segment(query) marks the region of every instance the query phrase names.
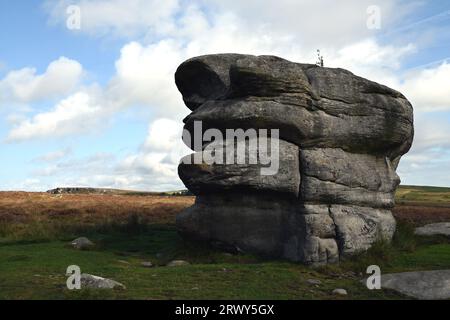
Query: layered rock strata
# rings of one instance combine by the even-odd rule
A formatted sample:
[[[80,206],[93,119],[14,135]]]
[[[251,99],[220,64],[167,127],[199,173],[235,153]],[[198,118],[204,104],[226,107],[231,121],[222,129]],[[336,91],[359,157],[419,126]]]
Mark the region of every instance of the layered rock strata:
[[[179,176],[185,184],[197,197],[194,205],[177,216],[177,228],[183,236],[221,244],[227,247],[316,265],[337,262],[342,259],[368,249],[375,241],[383,239],[390,240],[395,230],[395,221],[390,210],[394,205],[394,194],[400,180],[395,171],[401,156],[409,150],[413,137],[413,112],[411,104],[402,94],[385,86],[357,76],[346,70],[320,67],[315,65],[295,63],[273,56],[255,56],[235,54],[219,54],[193,58],[180,65],[175,76],[176,83],[186,105],[193,112],[185,118],[185,129],[191,138],[210,129],[223,134],[224,140],[212,140],[195,145],[190,138],[184,141],[196,152],[184,158],[179,167]],[[266,176],[261,170],[269,165],[260,161],[264,150],[252,137],[241,142],[226,138],[227,129],[262,130],[278,129],[278,136],[268,138],[268,146],[277,145],[277,172]],[[211,149],[222,154],[224,160],[230,151],[234,151],[233,160],[243,152],[241,161],[228,162],[194,161],[211,158]],[[201,122],[200,132],[195,126]]]

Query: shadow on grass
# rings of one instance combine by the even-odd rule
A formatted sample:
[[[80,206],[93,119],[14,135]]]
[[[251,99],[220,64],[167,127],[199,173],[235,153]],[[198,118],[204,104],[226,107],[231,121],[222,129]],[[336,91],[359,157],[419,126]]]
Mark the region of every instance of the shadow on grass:
[[[80,222],[67,219],[62,219],[55,221],[32,222],[25,225],[18,224],[14,225],[0,225],[0,246],[33,244],[57,241],[61,241],[69,243],[74,239],[82,236],[87,237],[95,243],[94,251],[101,251],[113,253],[120,257],[127,258],[151,259],[155,265],[164,265],[173,260],[186,260],[192,263],[210,264],[227,262],[246,263],[255,263],[265,261],[266,259],[247,254],[231,254],[223,252],[206,242],[199,242],[182,239],[178,234],[174,224],[149,224],[141,215],[132,213],[125,219],[121,221],[113,220],[104,220],[93,223]]]
[[[258,257],[251,255],[226,253],[205,242],[191,241],[180,238],[173,224],[150,224],[140,215],[136,213],[131,213],[121,221],[107,219],[90,223],[61,219],[57,221],[32,222],[25,225],[17,224],[13,225],[0,223],[0,246],[12,244],[28,244],[55,241],[69,241],[81,236],[86,236],[96,243],[95,250],[109,251],[124,257],[128,256],[139,258],[152,257],[157,259],[159,264],[163,265],[174,259],[187,260],[194,263],[218,263],[225,262],[256,263],[268,261],[268,257]],[[413,254],[417,249],[438,244],[448,244],[450,240],[446,237],[419,237],[414,234],[414,226],[407,222],[402,221],[397,224],[397,229],[392,242],[378,241],[366,252],[344,259],[338,266],[328,266],[323,268],[351,270],[357,273],[365,273],[367,266],[375,264],[385,269],[391,269],[397,266],[399,256]]]
[[[3,281],[0,276],[0,283],[5,289],[4,298],[14,297],[88,299],[154,298],[159,299],[182,298],[240,298],[337,299],[331,293],[334,288],[346,288],[350,294],[347,298],[363,299],[367,298],[388,299],[398,299],[400,295],[388,292],[369,292],[360,281],[368,266],[373,264],[380,265],[382,272],[450,266],[449,241],[440,239],[424,239],[414,236],[414,227],[400,223],[392,243],[378,242],[367,252],[332,266],[313,268],[285,261],[271,260],[240,253],[236,255],[225,253],[204,242],[184,241],[178,234],[173,224],[150,224],[138,214],[132,214],[120,221],[93,221],[89,223],[69,220],[38,222],[39,228],[33,231],[34,225],[22,228],[2,229],[6,237],[0,245],[3,250]],[[74,261],[87,272],[113,278],[127,285],[127,292],[110,291],[106,292],[88,290],[74,293],[65,290],[64,268]],[[84,235],[96,243],[96,247],[90,253],[64,248],[64,243]],[[160,267],[175,259],[188,260],[192,265],[178,268]],[[317,279],[323,282],[319,287],[307,283],[306,279]],[[151,261],[156,268],[142,268],[141,261]],[[34,281],[30,289],[23,283],[25,279]]]

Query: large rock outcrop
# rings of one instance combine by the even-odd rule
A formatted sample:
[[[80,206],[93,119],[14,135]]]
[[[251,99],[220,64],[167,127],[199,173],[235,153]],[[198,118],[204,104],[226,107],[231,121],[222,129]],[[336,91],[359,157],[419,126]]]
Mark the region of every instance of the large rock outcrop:
[[[413,136],[413,113],[411,104],[401,93],[382,85],[357,76],[346,70],[320,67],[315,65],[295,63],[273,56],[257,56],[234,54],[219,54],[193,58],[180,65],[174,78],[186,105],[193,111],[185,120],[185,130],[192,137],[204,134],[209,128],[226,136],[227,129],[278,129],[278,137],[269,137],[267,145],[276,142],[279,159],[276,174],[262,175],[260,170],[268,164],[259,162],[263,150],[260,144],[251,142],[253,138],[235,143],[235,139],[213,140],[195,144],[189,139],[184,140],[196,153],[184,158],[179,167],[179,175],[185,184],[197,197],[194,205],[177,216],[177,227],[184,236],[217,243],[247,251],[313,264],[331,263],[368,249],[378,239],[391,239],[395,230],[395,221],[390,211],[394,204],[394,194],[400,180],[395,171],[401,156],[409,150]],[[193,160],[207,158],[210,147],[225,154],[234,151],[233,158],[245,151],[244,162],[224,163]],[[202,123],[199,130],[195,124]],[[245,148],[239,149],[240,142]]]

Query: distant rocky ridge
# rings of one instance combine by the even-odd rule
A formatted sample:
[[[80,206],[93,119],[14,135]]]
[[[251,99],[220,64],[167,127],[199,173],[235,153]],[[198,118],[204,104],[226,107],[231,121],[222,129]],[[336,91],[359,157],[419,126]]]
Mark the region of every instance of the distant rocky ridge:
[[[400,181],[395,171],[402,155],[410,149],[413,137],[413,110],[411,104],[401,93],[382,85],[357,76],[344,69],[325,68],[309,64],[294,63],[278,57],[231,54],[219,54],[192,58],[180,65],[175,75],[175,81],[186,105],[193,112],[184,119],[185,128],[193,137],[195,121],[202,121],[202,131],[212,127],[223,132],[227,129],[279,129],[280,170],[275,176],[261,176],[258,170],[262,165],[187,164],[182,162],[179,167],[179,175],[188,189],[197,196],[195,204],[177,216],[177,227],[182,236],[233,246],[242,250],[312,264],[333,263],[367,249],[378,239],[392,239],[396,224],[390,210],[394,205],[394,195]],[[189,145],[198,154],[203,150]],[[224,146],[235,141],[224,141]]]
[[[140,191],[104,188],[79,187],[78,187],[60,187],[46,191],[47,193],[54,194],[93,194],[116,195],[172,195],[189,196],[193,194],[187,190],[182,190],[163,192]]]

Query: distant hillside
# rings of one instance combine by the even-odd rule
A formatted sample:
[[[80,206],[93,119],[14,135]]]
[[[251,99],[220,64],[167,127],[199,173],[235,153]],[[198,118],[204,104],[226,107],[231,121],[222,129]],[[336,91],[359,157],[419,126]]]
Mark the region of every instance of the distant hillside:
[[[417,186],[400,185],[396,193],[396,204],[421,204],[425,203],[440,206],[450,206],[450,187]],[[66,187],[64,188],[57,188],[47,191],[47,193],[54,194],[90,194],[123,195],[135,195],[150,196],[154,195],[177,196],[192,196],[193,194],[187,190],[179,190],[162,192],[139,191],[105,188],[71,187]]]
[[[131,190],[127,190],[106,188],[100,188],[78,187],[65,187],[63,188],[58,188],[52,189],[47,191],[47,193],[54,194],[96,194],[119,195],[140,195],[144,196],[159,195],[167,195],[174,196],[193,195],[187,190],[182,190],[163,192],[136,191]]]
[[[448,187],[417,186],[411,186],[403,185],[398,188],[396,195],[396,200],[397,204],[404,204],[425,203],[436,205],[450,206],[450,188]]]

